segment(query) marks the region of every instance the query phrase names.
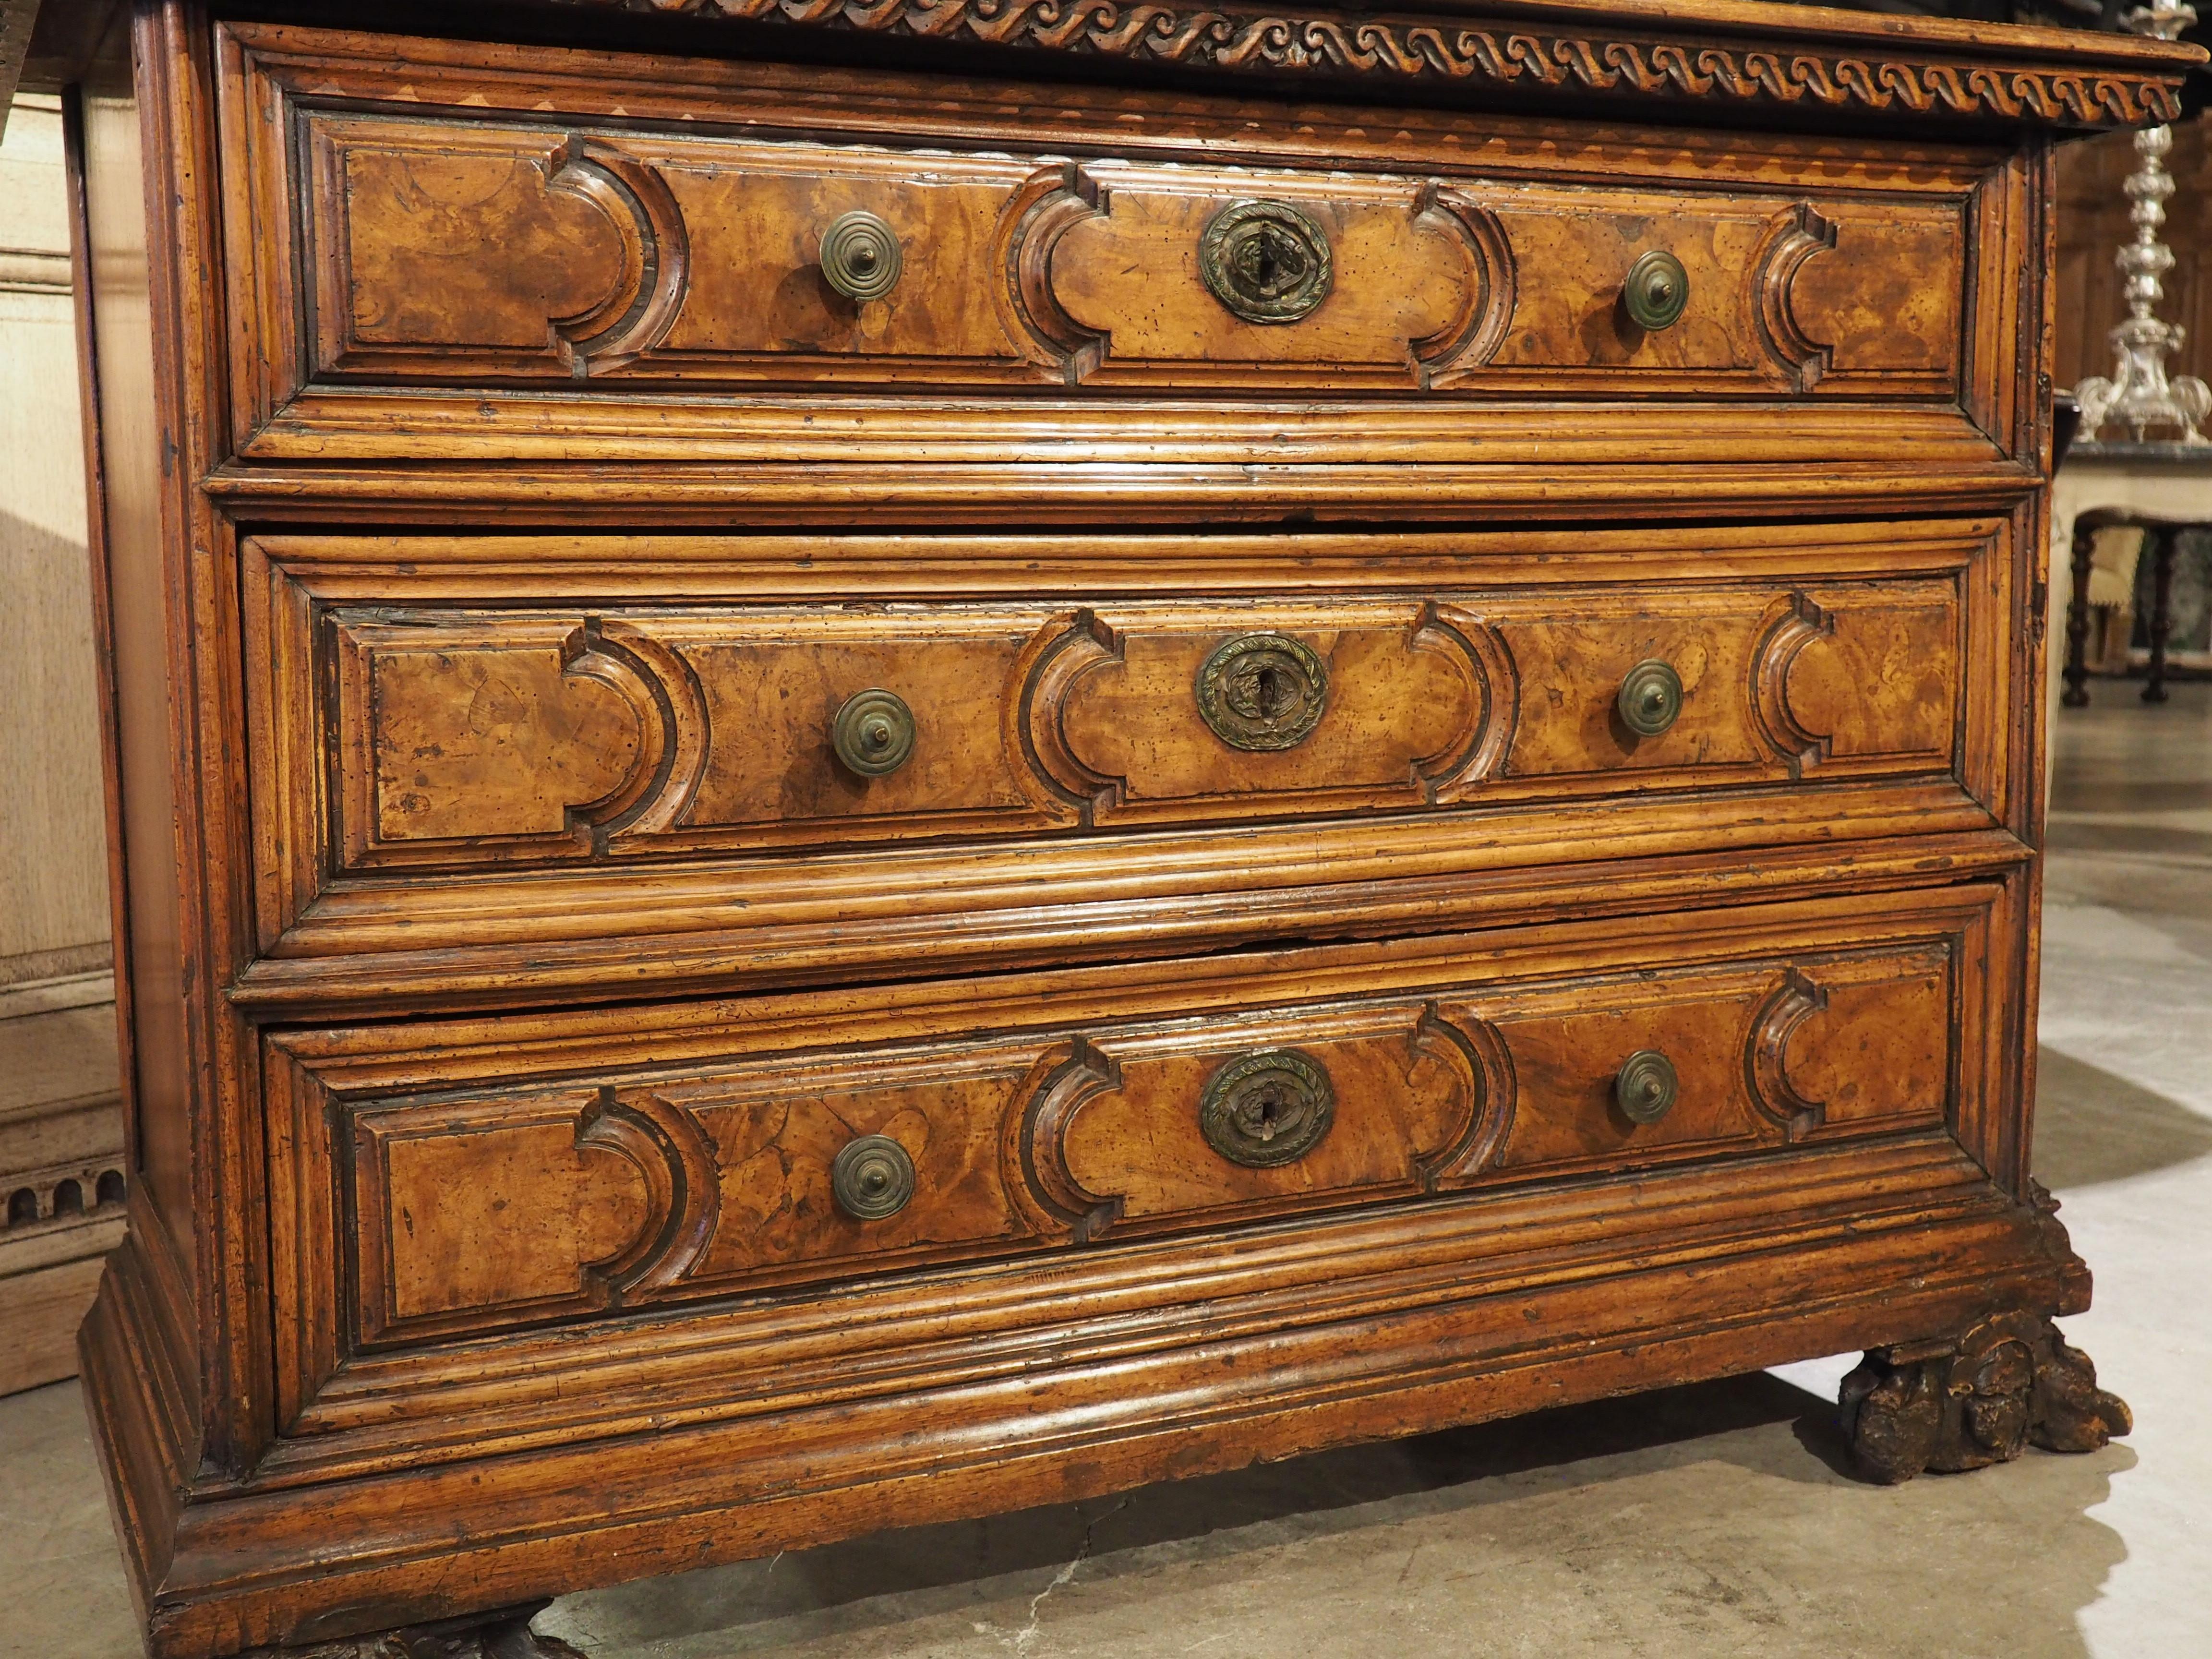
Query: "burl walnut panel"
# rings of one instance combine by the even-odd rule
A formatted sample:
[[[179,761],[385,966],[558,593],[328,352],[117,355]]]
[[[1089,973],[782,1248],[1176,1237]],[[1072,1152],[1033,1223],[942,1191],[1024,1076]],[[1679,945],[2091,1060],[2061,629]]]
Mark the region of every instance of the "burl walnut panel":
[[[2041,798],[2051,146],[2066,130],[2171,118],[2191,46],[1724,0],[1404,0],[1391,13],[906,1],[526,0],[390,13],[344,0],[135,0],[70,111],[106,668],[131,1198],[82,1341],[86,1394],[152,1659],[530,1655],[526,1608],[573,1590],[1749,1370],[1862,1346],[1847,1431],[1883,1479],[2101,1439],[2128,1420],[2048,1322],[2087,1305],[2088,1276],[2029,1173]]]
[[[1956,390],[1966,256],[1964,201],[1910,205],[1507,185],[1480,179],[1352,178],[1269,170],[895,152],[811,144],[672,140],[620,131],[349,120],[306,117],[310,190],[295,227],[318,327],[307,379],[462,385],[544,377],[670,379],[724,384],[1046,382],[1291,391],[1482,384],[1486,389],[1875,390],[1937,397]],[[1206,226],[1235,203],[1288,202],[1318,224],[1331,252],[1331,290],[1310,314],[1286,325],[1244,320],[1207,291],[1199,256]],[[851,211],[876,214],[898,239],[902,271],[883,299],[848,300],[823,276],[821,233]],[[1637,326],[1619,303],[1629,267],[1652,248],[1681,259],[1692,296],[1681,324],[1655,332]]]
[[[1616,973],[1540,976],[1502,986],[1439,976],[1421,995],[1300,1002],[1286,981],[1243,1012],[1085,1021],[1075,1005],[1036,1010],[1048,1023],[1032,1034],[980,1042],[946,1025],[917,1041],[862,1050],[799,1048],[667,1071],[576,1054],[556,1082],[476,1078],[441,1087],[434,1044],[407,1054],[416,1075],[402,1098],[322,1084],[303,1060],[281,1182],[301,1193],[301,1225],[339,1227],[343,1237],[299,1241],[306,1258],[351,1265],[352,1329],[368,1347],[744,1289],[1133,1237],[1354,1203],[1413,1199],[1514,1177],[1612,1170],[1943,1122],[1950,1106],[1957,998],[1949,943],[1934,940],[1881,951],[1818,950],[1717,965],[1621,954]],[[1290,1050],[1327,1079],[1334,1112],[1316,1145],[1279,1167],[1245,1168],[1208,1144],[1200,1111],[1209,1086],[1242,1060]],[[888,1136],[912,1159],[913,1197],[892,1217],[855,1219],[832,1196],[831,1167],[841,1148],[860,1136]],[[1680,1099],[1658,1123],[1633,1121],[1614,1100],[1614,1074],[1639,1049],[1663,1052],[1679,1073]]]
[[[1387,603],[1044,605],[1005,610],[975,605],[544,613],[335,609],[321,621],[332,676],[304,648],[295,660],[315,677],[276,688],[287,702],[334,684],[325,721],[331,750],[289,757],[303,778],[334,768],[338,869],[494,859],[505,863],[924,836],[1000,834],[1512,800],[1609,791],[1952,772],[1963,712],[1961,592],[1953,580],[1538,596],[1451,592]],[[1310,733],[1279,750],[1243,750],[1207,724],[1197,688],[1209,660],[1228,643],[1258,636],[1305,646],[1326,675],[1325,702]],[[885,776],[853,771],[832,750],[833,718],[848,697],[889,690],[914,711],[913,758]],[[1667,732],[1641,737],[1623,724],[1615,697],[1629,671],[1654,659],[1671,664],[1684,684],[1683,713]]]
[[[1465,396],[1889,400],[1886,422],[1746,427],[1745,440],[1883,451],[1905,435],[1957,443],[1960,408],[1987,403],[1972,337],[1999,297],[1975,292],[1989,155],[1744,146],[1693,155],[1660,136],[1310,108],[1289,125],[1228,104],[1164,111],[1097,92],[913,81],[911,104],[887,112],[884,81],[525,49],[487,64],[434,43],[239,24],[222,34],[234,111],[222,158],[239,219],[228,260],[241,325],[234,362],[258,393],[235,434],[246,453],[422,453],[521,443],[547,453],[682,453],[757,440],[764,456],[820,444],[832,429],[890,433],[871,405],[821,407],[828,393],[877,392],[932,407],[930,443],[1010,455],[1008,431],[946,397],[1020,393],[1039,435],[1113,429],[1118,443],[1149,443],[1157,427],[1043,399],[1050,390],[1283,400],[1347,393]],[[1258,201],[1302,213],[1327,245],[1327,291],[1312,309],[1281,321],[1248,320],[1208,288],[1200,246],[1225,210]],[[820,238],[841,215],[873,214],[897,240],[901,274],[881,297],[848,299],[824,275]],[[1674,326],[1639,327],[1622,295],[1632,265],[1654,251],[1680,260],[1690,301]],[[1279,453],[1281,425],[1228,415],[1188,427],[1189,441]],[[1360,453],[1372,429],[1312,409],[1297,422],[1307,440]],[[1468,454],[1468,433],[1413,412],[1403,442]],[[716,391],[781,393],[708,421],[695,398]],[[491,394],[458,406],[437,389]]]

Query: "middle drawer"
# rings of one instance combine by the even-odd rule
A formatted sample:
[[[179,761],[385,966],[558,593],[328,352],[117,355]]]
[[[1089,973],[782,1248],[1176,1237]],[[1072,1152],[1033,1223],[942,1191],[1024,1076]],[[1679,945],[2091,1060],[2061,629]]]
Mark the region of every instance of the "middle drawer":
[[[1318,927],[1373,909],[1375,884],[1481,870],[1510,886],[1550,866],[1991,829],[2007,812],[2011,613],[2008,526],[1990,521],[1353,534],[261,538],[244,550],[261,950],[246,988],[264,999],[434,1001],[471,985],[558,992],[664,978],[679,954],[702,985],[875,974],[916,956],[1080,951],[1109,927],[1120,952],[1183,950]]]
[[[404,567],[331,582],[313,543],[263,545],[269,608],[261,678],[286,796],[337,873],[476,865],[526,866],[773,848],[1273,818],[1841,778],[1952,774],[1962,758],[1970,699],[1972,552],[1915,550],[1917,569],[1744,574],[1723,553],[1665,580],[1563,581],[1554,562],[1507,586],[1481,568],[1381,595],[1241,592],[1179,599],[1070,584],[1035,599],[957,590],[924,599],[657,603],[649,588],[696,585],[695,573],[645,563],[647,591],[486,601],[428,574],[477,549],[445,542]],[[542,568],[510,570],[510,594],[575,585]]]

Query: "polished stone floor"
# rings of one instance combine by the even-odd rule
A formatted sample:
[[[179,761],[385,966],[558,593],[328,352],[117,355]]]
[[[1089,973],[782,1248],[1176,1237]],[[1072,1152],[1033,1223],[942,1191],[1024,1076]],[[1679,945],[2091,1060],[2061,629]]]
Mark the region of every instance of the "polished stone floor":
[[[1139,1659],[1195,1653],[1225,1659],[1443,1659],[1443,1656],[1910,1656],[2197,1659],[2212,1653],[2212,686],[2186,685],[2158,710],[2106,682],[2095,706],[2062,720],[2049,860],[2037,1164],[2097,1277],[2096,1307],[2067,1328],[2137,1413],[2133,1438],[2082,1458],[2039,1454],[1979,1474],[1872,1488],[1844,1472],[1832,1401],[1845,1358],[975,1523],[912,1530],[562,1601],[538,1621],[598,1659]],[[72,1384],[0,1401],[0,1656],[117,1659],[137,1650]]]

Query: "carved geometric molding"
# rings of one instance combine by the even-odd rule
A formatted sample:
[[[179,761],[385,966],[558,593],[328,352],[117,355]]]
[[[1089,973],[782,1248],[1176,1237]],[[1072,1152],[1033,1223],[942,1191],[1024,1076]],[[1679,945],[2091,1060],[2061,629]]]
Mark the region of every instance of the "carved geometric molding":
[[[1109,335],[1076,322],[1059,302],[1051,281],[1051,258],[1062,236],[1075,222],[1109,212],[1108,196],[1082,166],[1071,162],[1038,173],[1015,194],[1004,216],[1001,296],[1013,314],[1009,333],[1018,338],[1025,334],[1037,343],[1068,386],[1077,385],[1102,362],[1109,345]]]
[[[681,210],[659,172],[604,144],[570,134],[545,187],[588,201],[604,213],[622,242],[623,278],[604,300],[580,315],[551,319],[578,379],[621,368],[663,342],[682,307],[690,277],[690,246]]]
[[[1792,966],[1753,1019],[1751,1040],[1746,1053],[1746,1082],[1753,1103],[1762,1114],[1784,1127],[1788,1139],[1793,1141],[1822,1126],[1826,1103],[1807,1099],[1790,1081],[1787,1066],[1789,1045],[1798,1028],[1813,1014],[1824,1011],[1828,1004],[1827,993]]]
[[[1006,1144],[1010,1178],[1006,1183],[1008,1193],[1024,1194],[1042,1208],[1041,1232],[1062,1234],[1074,1243],[1085,1243],[1103,1234],[1121,1213],[1121,1201],[1117,1196],[1094,1193],[1084,1187],[1066,1164],[1066,1129],[1078,1111],[1092,1098],[1119,1090],[1123,1083],[1119,1065],[1085,1038],[1079,1037],[1051,1052],[1040,1065],[1041,1075],[1024,1112],[1009,1118]]]
[[[1832,634],[1834,623],[1826,612],[1802,592],[1792,592],[1779,605],[1765,630],[1753,659],[1750,687],[1751,709],[1761,736],[1787,766],[1794,780],[1826,757],[1831,734],[1806,730],[1791,709],[1789,696],[1790,674],[1799,655],[1810,642]]]
[[[1475,276],[1462,325],[1410,343],[1419,383],[1424,389],[1448,385],[1455,374],[1480,368],[1490,362],[1510,330],[1516,300],[1517,270],[1504,229],[1496,215],[1458,191],[1431,184],[1425,186],[1415,205],[1415,220],[1452,231],[1463,240]]]
[[[1248,614],[1110,617],[1079,611],[1044,652],[1022,698],[1024,726],[1032,764],[1094,824],[1139,814],[1188,813],[1197,801],[1294,797],[1336,807],[1444,805],[1463,798],[1500,769],[1516,730],[1520,693],[1511,653],[1494,627],[1465,610],[1430,601],[1407,620],[1398,607],[1336,607],[1320,614],[1267,618]],[[1277,630],[1304,641],[1328,666],[1327,703],[1311,733],[1293,745],[1261,756],[1238,756],[1206,726],[1191,685],[1201,664],[1226,639]]]
[[[1696,39],[1640,31],[1560,35],[1529,27],[1526,19],[1486,28],[1449,16],[1428,22],[1352,15],[1254,13],[1100,0],[884,0],[865,6],[823,3],[823,0],[648,0],[652,9],[784,24],[974,40],[1234,70],[1287,71],[1564,90],[1573,93],[1947,113],[2078,125],[2146,125],[2178,119],[2179,73],[2160,76],[2106,66],[2080,73],[2014,62],[1969,64],[1813,50],[1785,37],[1772,50],[1723,50]],[[568,0],[568,3],[635,10],[641,0]]]
[[[1805,333],[1792,308],[1793,285],[1801,267],[1815,254],[1835,247],[1838,228],[1806,203],[1801,203],[1778,216],[1768,238],[1753,261],[1753,278],[1761,336],[1769,351],[1790,376],[1796,392],[1808,392],[1828,369],[1832,361],[1833,346],[1814,342]]]
[[[1024,1192],[1052,1220],[1038,1231],[1081,1243],[1143,1225],[1178,1224],[1209,1215],[1339,1199],[1417,1195],[1475,1175],[1493,1155],[1510,1126],[1514,1094],[1512,1064],[1496,1030],[1479,1019],[1427,1005],[1359,1005],[1270,1014],[1262,1021],[1218,1020],[1097,1032],[1058,1046],[1039,1066],[1033,1094],[1007,1133],[1008,1190]],[[1199,1114],[1206,1082],[1241,1057],[1293,1049],[1334,1088],[1335,1120],[1309,1151],[1280,1166],[1244,1167],[1206,1143]]]
[[[1510,1051],[1498,1028],[1462,1007],[1443,1007],[1432,1002],[1425,1010],[1409,1040],[1415,1059],[1437,1064],[1457,1076],[1475,1103],[1462,1137],[1452,1145],[1416,1162],[1425,1185],[1431,1193],[1478,1176],[1486,1169],[1511,1132],[1516,1104],[1516,1079]]]
[[[647,1194],[646,1224],[630,1243],[611,1259],[586,1266],[586,1279],[599,1290],[606,1306],[615,1309],[652,1296],[689,1274],[714,1237],[720,1207],[717,1146],[697,1118],[651,1093],[601,1088],[595,1103],[579,1119],[576,1146],[614,1154],[628,1161],[642,1178]]]
[[[1506,335],[1515,304],[1514,259],[1502,224],[1490,210],[1441,184],[1223,168],[1214,172],[1119,162],[1057,165],[1032,175],[1009,201],[994,234],[1003,279],[998,296],[1010,336],[1029,338],[1067,386],[1097,379],[1151,384],[1341,384],[1347,374],[1364,386],[1434,386],[1486,364]],[[1194,253],[1218,213],[1234,202],[1279,198],[1307,215],[1340,261],[1334,284],[1316,310],[1288,326],[1256,325],[1237,317],[1205,289]]]
[[[589,676],[615,687],[629,697],[650,734],[630,779],[612,799],[571,811],[572,821],[590,824],[594,852],[604,853],[616,838],[665,832],[681,820],[699,788],[708,758],[708,714],[697,678],[681,658],[644,632],[619,622],[587,618],[572,640],[569,673]]]

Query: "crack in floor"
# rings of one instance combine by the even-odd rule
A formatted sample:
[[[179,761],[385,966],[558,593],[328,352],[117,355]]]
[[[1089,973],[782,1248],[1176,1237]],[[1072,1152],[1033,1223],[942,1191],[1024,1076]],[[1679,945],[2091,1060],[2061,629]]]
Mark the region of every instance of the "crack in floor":
[[[1046,1601],[1057,1590],[1072,1582],[1092,1550],[1097,1528],[1129,1505],[1131,1499],[1125,1496],[1103,1514],[1085,1523],[1082,1540],[1076,1555],[1066,1564],[1030,1602],[1028,1623],[1011,1638],[1011,1644],[1017,1652],[1026,1653],[1030,1645],[1040,1634],[1041,1610]]]

